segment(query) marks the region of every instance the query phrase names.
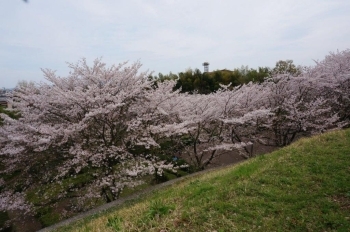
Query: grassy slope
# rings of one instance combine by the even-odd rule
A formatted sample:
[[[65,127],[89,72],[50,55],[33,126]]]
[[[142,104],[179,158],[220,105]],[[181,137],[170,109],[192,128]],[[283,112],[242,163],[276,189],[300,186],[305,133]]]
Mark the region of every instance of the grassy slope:
[[[302,139],[290,146],[267,155],[261,156],[235,166],[212,172],[184,181],[136,202],[127,204],[123,207],[98,216],[88,218],[71,226],[63,228],[58,231],[218,231],[346,231],[350,231],[350,130],[329,133],[309,139]]]

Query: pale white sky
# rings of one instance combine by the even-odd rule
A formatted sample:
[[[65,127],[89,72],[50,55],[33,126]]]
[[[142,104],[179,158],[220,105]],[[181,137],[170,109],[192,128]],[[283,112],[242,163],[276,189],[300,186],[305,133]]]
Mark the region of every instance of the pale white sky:
[[[40,67],[56,70],[59,75],[66,76],[69,71],[65,62],[74,63],[84,57],[90,62],[99,57],[108,64],[116,64],[128,60],[132,62],[140,59],[143,69],[165,74],[170,72],[177,73],[190,67],[202,69],[202,63],[207,60],[210,64],[210,70],[223,69],[232,69],[245,65],[254,68],[261,66],[273,67],[278,60],[292,59],[296,65],[314,65],[313,59],[320,60],[331,51],[350,49],[350,0],[342,0],[206,0],[127,0],[123,1],[109,0],[28,0],[28,4],[21,0],[0,0],[0,87],[12,88],[21,80],[40,82],[44,80]]]

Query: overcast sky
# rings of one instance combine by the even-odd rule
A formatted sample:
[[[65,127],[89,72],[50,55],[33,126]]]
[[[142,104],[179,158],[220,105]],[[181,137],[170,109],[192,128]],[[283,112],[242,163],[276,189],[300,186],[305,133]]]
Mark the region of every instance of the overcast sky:
[[[320,60],[331,51],[350,49],[350,0],[214,0],[72,0],[28,0],[28,4],[21,0],[0,0],[0,87],[12,88],[21,80],[40,82],[44,80],[40,67],[56,70],[59,75],[66,76],[69,71],[66,62],[74,63],[84,57],[91,63],[95,58],[102,57],[103,61],[110,65],[119,63],[127,60],[131,62],[138,60],[143,64],[142,71],[147,70],[165,74],[170,72],[177,73],[185,70],[189,67],[203,69],[202,62],[209,61],[209,70],[224,69],[232,69],[246,65],[252,68],[263,66],[273,67],[278,60],[292,59],[298,65],[314,65],[313,60]]]

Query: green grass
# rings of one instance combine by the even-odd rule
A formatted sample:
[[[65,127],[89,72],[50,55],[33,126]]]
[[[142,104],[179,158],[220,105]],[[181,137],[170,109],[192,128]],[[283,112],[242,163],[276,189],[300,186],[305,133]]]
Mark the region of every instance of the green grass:
[[[267,155],[260,156],[235,166],[209,172],[198,177],[190,178],[135,202],[131,202],[102,214],[89,217],[79,222],[62,228],[56,231],[215,231],[219,232],[224,231],[350,231],[350,129],[329,133],[307,139],[302,139],[287,147]]]

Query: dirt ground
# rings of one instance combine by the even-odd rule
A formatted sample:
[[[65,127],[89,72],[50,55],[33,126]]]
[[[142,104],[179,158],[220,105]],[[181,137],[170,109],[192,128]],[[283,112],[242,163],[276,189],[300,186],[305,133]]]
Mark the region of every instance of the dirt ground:
[[[228,152],[214,159],[212,163],[206,168],[212,168],[240,162],[247,159],[240,155],[238,151],[230,151],[232,152]],[[255,156],[263,154],[269,153],[277,149],[277,147],[267,146],[266,146],[259,144],[254,144],[253,155]]]

